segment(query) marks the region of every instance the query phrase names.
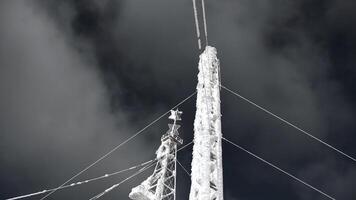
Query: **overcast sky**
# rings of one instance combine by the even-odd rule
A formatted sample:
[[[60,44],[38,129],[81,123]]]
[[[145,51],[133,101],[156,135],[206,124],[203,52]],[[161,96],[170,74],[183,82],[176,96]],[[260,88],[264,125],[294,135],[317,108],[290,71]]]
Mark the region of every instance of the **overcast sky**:
[[[196,86],[198,52],[191,0],[1,0],[0,5],[0,199],[56,187],[193,92]],[[219,0],[206,0],[209,43],[217,48],[220,61],[223,84],[351,155],[356,157],[356,56],[356,4],[354,0]],[[222,90],[222,124],[224,136],[340,200],[355,200],[356,163],[329,149]],[[267,166],[259,161],[223,142],[224,176],[224,195],[226,200],[260,200],[265,199],[284,200],[323,200],[327,198]],[[75,180],[80,180],[119,170],[152,159],[160,141],[160,136],[166,132],[168,119],[164,118],[141,135]],[[125,178],[128,174],[57,192],[48,199],[87,199]],[[184,111],[180,133],[186,144],[192,140],[195,103],[194,97],[179,108]],[[143,181],[152,172],[148,172],[108,194],[103,199],[127,199],[131,188]],[[178,169],[178,200],[188,199],[190,181],[182,170]],[[191,147],[179,153],[178,159],[190,170]]]

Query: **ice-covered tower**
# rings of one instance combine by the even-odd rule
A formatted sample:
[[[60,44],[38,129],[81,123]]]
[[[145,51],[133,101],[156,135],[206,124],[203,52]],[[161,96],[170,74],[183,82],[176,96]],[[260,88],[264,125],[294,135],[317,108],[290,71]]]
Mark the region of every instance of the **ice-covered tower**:
[[[130,198],[134,200],[176,200],[176,166],[177,144],[182,144],[183,140],[179,136],[178,130],[180,126],[176,123],[181,120],[180,115],[181,117],[182,112],[177,110],[171,110],[171,114],[169,117],[169,119],[173,120],[173,124],[169,124],[169,129],[166,134],[163,135],[161,139],[161,144],[156,153],[157,163],[153,174],[138,186],[132,189],[131,193],[129,195]]]
[[[194,141],[192,167],[191,180],[190,200],[223,200],[223,177],[222,156],[221,137],[222,139],[221,126],[220,97],[220,70],[219,61],[217,58],[217,50],[213,47],[207,46],[204,52],[200,55],[199,68],[197,91],[196,114],[194,124]]]

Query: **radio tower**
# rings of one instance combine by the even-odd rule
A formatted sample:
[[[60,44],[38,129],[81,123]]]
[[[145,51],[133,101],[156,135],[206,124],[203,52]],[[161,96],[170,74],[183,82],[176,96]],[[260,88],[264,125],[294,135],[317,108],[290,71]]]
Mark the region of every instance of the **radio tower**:
[[[173,124],[168,124],[169,128],[166,134],[163,135],[161,139],[161,144],[156,153],[157,163],[153,174],[138,186],[132,189],[131,193],[129,195],[130,198],[134,200],[176,200],[176,166],[177,144],[182,144],[183,140],[179,136],[178,130],[181,126],[176,123],[181,120],[180,115],[181,117],[182,112],[178,110],[171,110],[171,114],[169,117],[169,119],[173,120]]]
[[[220,97],[220,70],[219,61],[216,56],[217,52],[214,47],[207,46],[204,52],[200,55],[199,68],[197,91],[196,114],[194,124],[194,141],[192,167],[191,180],[190,200],[223,200],[223,179],[222,156],[221,137],[222,139],[221,126]]]

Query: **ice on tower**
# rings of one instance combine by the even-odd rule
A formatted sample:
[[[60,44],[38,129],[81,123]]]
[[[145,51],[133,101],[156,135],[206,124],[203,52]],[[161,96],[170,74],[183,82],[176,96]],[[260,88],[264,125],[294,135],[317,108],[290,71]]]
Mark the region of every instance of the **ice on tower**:
[[[194,124],[194,141],[192,167],[191,181],[190,200],[223,200],[223,185],[222,158],[221,137],[222,139],[221,126],[220,97],[220,70],[219,61],[216,55],[218,51],[213,47],[207,46],[204,52],[200,55],[197,91],[196,112]]]
[[[134,200],[175,200],[176,194],[176,163],[177,145],[183,143],[183,140],[179,136],[178,130],[180,127],[180,125],[176,123],[181,120],[181,116],[182,112],[178,110],[171,110],[171,114],[168,119],[174,120],[172,124],[168,124],[169,128],[166,134],[163,135],[161,139],[161,144],[156,153],[157,163],[153,174],[144,181],[138,186],[132,189],[131,193],[129,195],[130,198]]]

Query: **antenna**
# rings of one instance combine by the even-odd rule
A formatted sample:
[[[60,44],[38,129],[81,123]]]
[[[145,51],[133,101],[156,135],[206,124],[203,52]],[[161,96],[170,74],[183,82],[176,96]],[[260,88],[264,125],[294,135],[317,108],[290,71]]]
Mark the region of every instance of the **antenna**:
[[[176,174],[177,158],[177,145],[183,144],[183,140],[179,136],[178,130],[180,127],[180,125],[176,123],[181,120],[182,111],[177,110],[170,110],[171,114],[168,118],[174,121],[172,124],[168,124],[169,130],[162,136],[161,140],[161,144],[156,153],[157,159],[158,161],[155,168],[153,174],[144,181],[138,186],[132,189],[131,193],[129,195],[130,198],[134,200],[176,200]]]

